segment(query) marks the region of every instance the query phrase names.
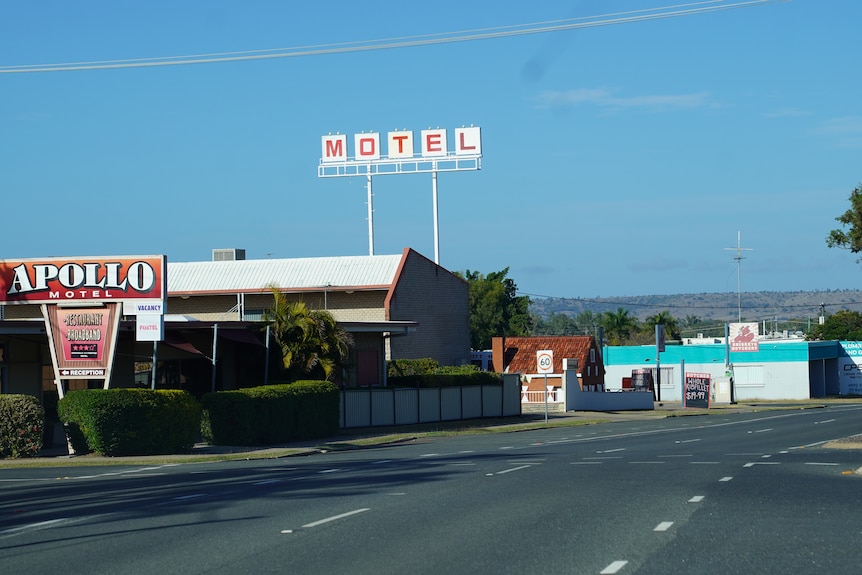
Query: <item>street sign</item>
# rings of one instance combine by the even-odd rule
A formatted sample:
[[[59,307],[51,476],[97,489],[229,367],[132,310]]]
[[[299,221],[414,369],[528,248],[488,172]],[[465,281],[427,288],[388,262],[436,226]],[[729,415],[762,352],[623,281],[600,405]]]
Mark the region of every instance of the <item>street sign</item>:
[[[553,350],[540,350],[536,352],[537,356],[537,373],[542,374],[546,374],[553,373]]]

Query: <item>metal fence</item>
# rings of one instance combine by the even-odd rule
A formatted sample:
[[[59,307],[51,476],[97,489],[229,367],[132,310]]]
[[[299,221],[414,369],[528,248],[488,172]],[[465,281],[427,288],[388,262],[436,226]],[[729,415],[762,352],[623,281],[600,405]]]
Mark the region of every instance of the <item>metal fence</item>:
[[[503,374],[501,385],[447,387],[443,388],[409,388],[387,389],[375,388],[343,390],[341,396],[341,428],[405,425],[443,421],[453,421],[489,417],[521,415],[520,379],[518,374]]]

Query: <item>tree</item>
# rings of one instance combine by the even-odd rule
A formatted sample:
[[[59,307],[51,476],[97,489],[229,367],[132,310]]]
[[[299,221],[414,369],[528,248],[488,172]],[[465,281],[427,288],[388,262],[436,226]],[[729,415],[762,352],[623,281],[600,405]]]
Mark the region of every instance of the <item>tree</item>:
[[[850,250],[854,254],[859,253],[862,249],[862,183],[851,192],[849,199],[851,206],[845,213],[835,219],[842,224],[842,229],[837,229],[830,231],[826,241],[829,248],[836,247]],[[862,257],[856,259],[857,263],[862,262]],[[850,226],[846,233],[843,228]]]
[[[540,318],[534,318],[534,324],[533,335],[577,335],[580,331],[579,326],[576,320],[564,313],[551,312],[546,321]]]
[[[841,310],[825,318],[824,324],[813,327],[806,337],[807,340],[828,340],[851,341],[858,341],[862,340],[862,315],[858,312],[845,310]]]
[[[283,368],[293,380],[302,377],[313,377],[329,380],[344,366],[349,356],[352,339],[350,335],[339,326],[331,314],[324,310],[310,310],[303,301],[291,301],[275,286],[269,286],[273,296],[273,307],[265,313],[265,318],[271,326],[271,333],[281,353]]]
[[[649,317],[645,320],[647,327],[652,329],[653,334],[656,325],[663,325],[665,328],[665,332],[668,339],[678,340],[681,339],[681,332],[676,320],[669,311],[661,311],[654,315]]]
[[[614,312],[604,312],[601,317],[601,324],[603,328],[609,345],[621,345],[630,337],[632,333],[637,327],[638,321],[629,311],[623,308],[619,308]]]
[[[467,270],[463,275],[456,271],[455,274],[468,282],[470,319],[471,347],[476,350],[490,349],[493,336],[529,336],[532,326],[532,320],[529,313],[530,300],[528,296],[517,296],[517,287],[514,281],[506,277],[510,268],[506,267],[502,270],[484,275],[478,272]]]

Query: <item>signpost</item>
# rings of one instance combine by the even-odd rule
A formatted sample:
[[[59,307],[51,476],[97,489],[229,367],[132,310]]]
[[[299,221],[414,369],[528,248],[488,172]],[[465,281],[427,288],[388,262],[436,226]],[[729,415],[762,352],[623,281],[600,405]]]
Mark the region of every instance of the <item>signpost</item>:
[[[553,350],[540,350],[536,352],[537,356],[537,373],[544,375],[544,392],[545,414],[545,421],[548,421],[548,393],[547,377],[549,373],[553,373]]]

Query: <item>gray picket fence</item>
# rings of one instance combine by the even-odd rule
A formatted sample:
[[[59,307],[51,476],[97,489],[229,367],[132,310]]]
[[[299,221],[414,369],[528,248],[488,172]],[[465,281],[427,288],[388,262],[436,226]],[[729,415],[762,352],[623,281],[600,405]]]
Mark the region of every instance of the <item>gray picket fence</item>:
[[[493,417],[521,415],[520,382],[519,374],[503,374],[501,385],[447,387],[443,388],[405,388],[389,389],[375,388],[343,390],[341,396],[341,428],[369,427],[403,425]]]

